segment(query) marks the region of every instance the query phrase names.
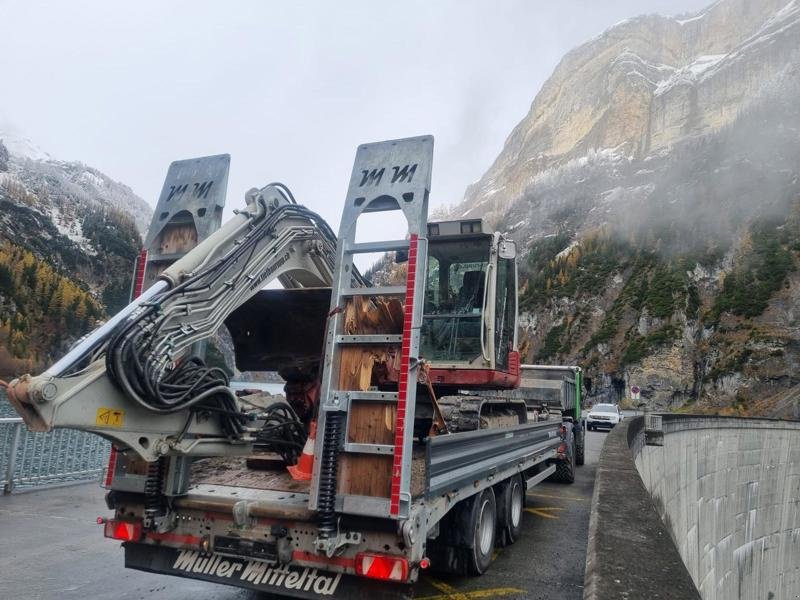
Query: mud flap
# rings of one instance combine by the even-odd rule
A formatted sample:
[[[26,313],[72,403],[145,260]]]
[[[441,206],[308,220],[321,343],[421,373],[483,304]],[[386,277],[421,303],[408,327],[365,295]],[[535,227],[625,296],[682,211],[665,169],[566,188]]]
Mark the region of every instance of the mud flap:
[[[240,587],[270,594],[274,597],[311,599],[318,600],[322,598],[343,598],[379,600],[410,600],[413,596],[412,586],[380,582],[355,576],[340,574],[309,567],[270,565],[261,561],[236,558],[190,550],[185,550],[125,542],[125,567],[139,570],[201,580]]]

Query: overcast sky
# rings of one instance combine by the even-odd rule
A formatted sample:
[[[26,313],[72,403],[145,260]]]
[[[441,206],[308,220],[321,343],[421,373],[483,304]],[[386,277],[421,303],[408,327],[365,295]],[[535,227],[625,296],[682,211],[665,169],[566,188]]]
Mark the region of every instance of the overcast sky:
[[[496,157],[512,128],[527,112],[537,91],[566,52],[621,20],[644,13],[676,14],[699,10],[711,0],[476,0],[380,2],[376,1],[157,1],[115,2],[107,0],[55,2],[0,0],[0,114],[56,158],[80,160],[129,185],[154,206],[170,161],[221,152],[232,154],[227,210],[241,206],[245,190],[277,179],[288,184],[300,201],[321,213],[336,229],[356,148],[358,143],[423,134],[436,136],[431,204],[450,204],[461,200],[466,185],[478,179]]]

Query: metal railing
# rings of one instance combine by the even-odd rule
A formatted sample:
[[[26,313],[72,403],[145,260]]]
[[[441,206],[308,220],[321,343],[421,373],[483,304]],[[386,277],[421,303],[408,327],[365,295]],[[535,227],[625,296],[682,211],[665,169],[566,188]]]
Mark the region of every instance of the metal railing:
[[[28,431],[20,417],[0,418],[0,474],[4,495],[9,494],[16,488],[26,488],[101,478],[109,456],[110,446],[109,442],[95,435],[70,429],[58,429],[45,433],[33,433]]]

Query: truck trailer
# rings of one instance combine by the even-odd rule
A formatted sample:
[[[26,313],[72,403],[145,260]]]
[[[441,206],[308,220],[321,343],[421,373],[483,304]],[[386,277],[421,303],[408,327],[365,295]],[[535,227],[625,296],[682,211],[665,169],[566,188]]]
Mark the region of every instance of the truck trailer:
[[[427,222],[434,138],[426,136],[359,145],[337,237],[321,217],[299,204],[284,185],[272,184],[248,191],[244,208],[220,228],[201,220],[220,217],[219,181],[227,179],[227,156],[173,163],[134,277],[133,301],[40,376],[23,376],[8,385],[9,399],[32,431],[66,427],[97,433],[113,443],[105,485],[109,517],[102,519],[105,536],[123,542],[125,567],[228,584],[295,598],[409,597],[422,570],[478,575],[489,569],[495,547],[513,544],[520,537],[525,490],[548,478],[570,483],[583,459],[580,368],[521,365],[517,342],[517,252],[514,242],[479,219]],[[286,383],[283,396],[232,387],[225,371],[202,359],[204,344],[224,326],[232,341],[238,370],[278,372]],[[367,213],[391,212],[408,225],[403,238],[376,242],[356,241],[360,218]],[[382,276],[371,281],[356,268],[356,256],[378,253],[385,257]]]

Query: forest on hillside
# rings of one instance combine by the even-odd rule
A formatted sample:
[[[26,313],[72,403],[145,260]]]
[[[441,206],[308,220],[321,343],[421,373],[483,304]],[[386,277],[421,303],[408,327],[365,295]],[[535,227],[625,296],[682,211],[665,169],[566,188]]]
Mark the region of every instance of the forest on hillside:
[[[68,343],[88,332],[105,313],[103,306],[83,285],[60,273],[44,261],[38,259],[32,252],[9,242],[1,242],[0,247],[0,373],[9,374],[32,369],[43,363],[53,359]]]

